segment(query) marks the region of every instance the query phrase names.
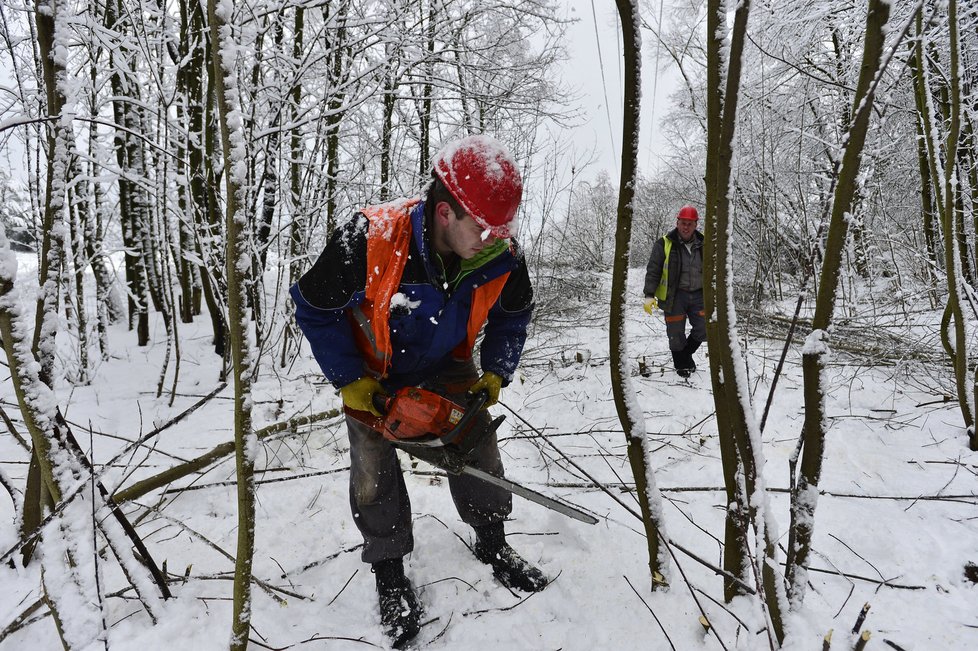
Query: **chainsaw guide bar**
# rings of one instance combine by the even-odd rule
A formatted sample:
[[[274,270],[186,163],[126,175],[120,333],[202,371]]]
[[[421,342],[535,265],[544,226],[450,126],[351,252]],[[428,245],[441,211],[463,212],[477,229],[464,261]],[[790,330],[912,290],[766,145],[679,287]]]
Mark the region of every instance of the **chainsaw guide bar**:
[[[469,464],[469,453],[487,436],[495,432],[506,417],[500,415],[481,426],[478,417],[489,397],[485,390],[470,395],[466,405],[462,406],[435,392],[419,387],[406,387],[396,391],[393,395],[375,395],[374,405],[384,416],[377,418],[364,411],[349,414],[379,433],[395,447],[420,460],[453,475],[467,474],[573,519],[590,524],[599,522],[596,517],[564,502],[549,497],[504,478],[492,475]]]

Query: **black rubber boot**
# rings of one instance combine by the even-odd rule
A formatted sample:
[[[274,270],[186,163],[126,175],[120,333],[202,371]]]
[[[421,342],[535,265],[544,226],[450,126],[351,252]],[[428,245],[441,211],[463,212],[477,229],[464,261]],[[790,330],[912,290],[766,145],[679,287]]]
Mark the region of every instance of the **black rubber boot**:
[[[381,620],[385,633],[391,640],[394,648],[401,648],[413,639],[420,631],[423,609],[411,583],[404,573],[403,560],[398,558],[372,564],[372,570],[375,575]]]
[[[694,339],[688,338],[682,353],[695,370],[695,364],[692,359],[693,354],[696,352],[703,342]]]
[[[680,351],[671,351],[674,363],[674,367],[677,373],[680,377],[687,378],[696,370],[695,364],[693,362],[691,356],[686,355],[685,349]]]
[[[537,568],[525,560],[505,542],[504,523],[500,522],[480,527],[474,527],[477,537],[473,550],[476,557],[482,562],[492,567],[495,578],[507,588],[527,592],[539,592],[547,586],[549,579]]]

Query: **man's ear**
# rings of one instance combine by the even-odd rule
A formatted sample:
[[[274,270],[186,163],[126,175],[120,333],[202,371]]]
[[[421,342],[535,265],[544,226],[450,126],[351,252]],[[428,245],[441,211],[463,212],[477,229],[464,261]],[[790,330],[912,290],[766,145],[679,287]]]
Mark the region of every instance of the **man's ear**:
[[[454,212],[450,205],[444,201],[436,203],[434,214],[435,219],[440,226],[447,226],[452,218],[454,218]]]

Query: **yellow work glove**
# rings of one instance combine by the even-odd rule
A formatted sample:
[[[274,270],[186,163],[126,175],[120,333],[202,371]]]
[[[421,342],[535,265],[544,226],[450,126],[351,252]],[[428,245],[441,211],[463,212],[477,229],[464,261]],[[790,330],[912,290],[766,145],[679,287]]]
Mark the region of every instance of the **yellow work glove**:
[[[643,308],[645,312],[651,316],[656,309],[658,309],[658,299],[654,296],[645,299]]]
[[[483,408],[487,408],[497,404],[503,382],[503,378],[492,372],[485,372],[477,382],[470,387],[469,392],[473,394],[485,389],[488,394],[488,399]]]
[[[386,395],[386,393],[378,380],[371,376],[365,376],[341,388],[340,392],[343,403],[349,409],[360,411],[366,411],[378,417],[383,416],[374,405],[373,400],[374,395],[378,393]]]

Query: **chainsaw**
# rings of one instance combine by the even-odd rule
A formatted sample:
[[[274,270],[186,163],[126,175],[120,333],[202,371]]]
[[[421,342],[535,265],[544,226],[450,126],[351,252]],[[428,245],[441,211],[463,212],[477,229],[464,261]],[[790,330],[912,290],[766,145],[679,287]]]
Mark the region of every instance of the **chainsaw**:
[[[496,431],[506,416],[497,416],[486,425],[479,416],[489,397],[488,392],[484,390],[469,394],[466,404],[461,405],[435,392],[419,387],[404,387],[389,395],[375,394],[373,404],[383,416],[369,421],[362,418],[363,411],[351,415],[378,432],[394,446],[417,458],[454,475],[465,474],[482,480],[569,517],[590,524],[597,524],[597,518],[570,505],[544,495],[504,478],[492,475],[470,465],[470,454],[479,444]]]

